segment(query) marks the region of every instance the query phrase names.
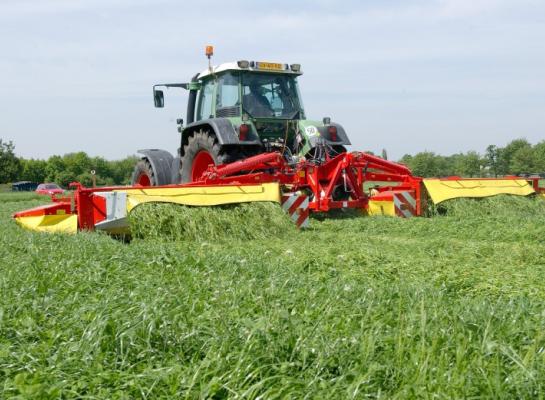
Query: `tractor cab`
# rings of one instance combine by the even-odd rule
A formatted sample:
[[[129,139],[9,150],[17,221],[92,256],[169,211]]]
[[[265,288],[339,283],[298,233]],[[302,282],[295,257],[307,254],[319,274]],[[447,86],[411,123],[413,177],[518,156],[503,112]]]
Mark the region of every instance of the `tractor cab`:
[[[232,124],[240,145],[258,147],[279,144],[285,146],[285,141],[294,142],[298,121],[305,120],[305,114],[298,86],[297,77],[302,74],[299,64],[285,64],[242,60],[208,68],[196,76],[191,83],[181,84],[165,84],[166,87],[182,87],[190,90],[186,119],[187,125],[181,129],[185,132],[192,132],[198,126],[211,123],[218,119],[226,119]],[[157,108],[164,105],[163,92],[153,88]],[[292,142],[287,145],[293,153],[297,151]],[[216,135],[223,136],[221,132],[214,131]]]
[[[283,64],[240,61],[236,63],[227,63],[201,73],[197,78],[200,83],[196,111],[195,122],[210,118],[237,117],[245,116],[245,119],[278,119],[283,120],[304,119],[304,113],[296,79],[301,74],[299,65],[288,66]]]
[[[204,71],[197,76],[199,90],[195,98],[195,105],[188,109],[188,121],[194,121],[185,128],[191,129],[195,126],[213,119],[226,118],[231,123],[240,144],[256,153],[262,148],[273,146],[287,147],[292,153],[297,152],[295,141],[297,121],[306,119],[297,82],[297,76],[301,75],[300,66],[296,64],[291,65],[275,63],[268,63],[242,60],[237,62],[222,64]]]

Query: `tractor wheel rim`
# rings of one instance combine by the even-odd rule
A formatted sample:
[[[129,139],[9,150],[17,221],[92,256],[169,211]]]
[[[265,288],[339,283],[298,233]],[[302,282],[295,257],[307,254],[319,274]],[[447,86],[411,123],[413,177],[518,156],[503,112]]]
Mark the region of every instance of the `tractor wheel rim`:
[[[143,173],[141,174],[140,174],[136,181],[137,185],[142,186],[151,186],[151,181],[148,175],[144,173]]]
[[[206,150],[201,150],[195,155],[192,166],[191,175],[192,181],[197,181],[203,174],[207,169],[210,164],[215,165],[214,160],[212,156]]]

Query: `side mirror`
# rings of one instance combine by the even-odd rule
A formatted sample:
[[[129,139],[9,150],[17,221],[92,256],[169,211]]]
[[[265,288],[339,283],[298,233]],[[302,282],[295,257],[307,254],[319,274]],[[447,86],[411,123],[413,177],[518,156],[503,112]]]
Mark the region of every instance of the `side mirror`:
[[[154,103],[156,108],[163,108],[164,106],[164,96],[163,91],[159,90],[154,90]]]

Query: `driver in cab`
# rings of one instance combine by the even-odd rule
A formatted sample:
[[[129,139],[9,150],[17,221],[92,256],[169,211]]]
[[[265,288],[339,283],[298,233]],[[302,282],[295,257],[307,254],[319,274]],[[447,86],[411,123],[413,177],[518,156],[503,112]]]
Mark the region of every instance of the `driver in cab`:
[[[243,96],[243,106],[246,111],[255,117],[269,117],[274,115],[270,102],[264,94],[266,89],[261,85],[257,83],[251,83],[249,86],[249,93]]]

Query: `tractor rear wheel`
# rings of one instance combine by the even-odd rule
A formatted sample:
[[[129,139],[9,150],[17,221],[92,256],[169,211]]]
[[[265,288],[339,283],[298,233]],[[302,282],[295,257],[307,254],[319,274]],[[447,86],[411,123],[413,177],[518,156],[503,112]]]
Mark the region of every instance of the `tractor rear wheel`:
[[[155,175],[152,167],[150,163],[147,159],[142,159],[136,164],[131,180],[131,185],[136,186],[134,185],[143,186],[157,186]]]
[[[200,130],[195,132],[188,138],[188,142],[184,147],[184,153],[182,160],[180,174],[182,183],[194,182],[198,180],[208,168],[210,164],[217,165],[233,162],[240,158],[236,149],[222,149],[217,141],[216,137],[205,130]]]

